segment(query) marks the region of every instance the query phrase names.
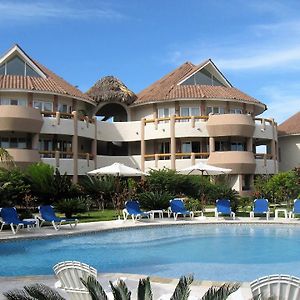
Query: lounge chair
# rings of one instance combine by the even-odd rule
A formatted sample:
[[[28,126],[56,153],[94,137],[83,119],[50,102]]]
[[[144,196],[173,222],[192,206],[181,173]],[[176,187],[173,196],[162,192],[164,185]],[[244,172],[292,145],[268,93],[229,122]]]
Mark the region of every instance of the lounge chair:
[[[141,211],[139,203],[139,201],[135,200],[125,201],[125,207],[123,210],[123,216],[124,220],[127,220],[128,216],[131,215],[133,221],[135,221],[144,217],[150,218],[150,213]]]
[[[233,218],[234,221],[235,219],[235,213],[231,211],[230,200],[228,199],[218,199],[217,201],[216,199],[215,217],[218,218],[220,214],[221,215],[228,215]]]
[[[170,206],[168,209],[168,214],[169,218],[173,213],[174,220],[177,220],[179,214],[184,216],[189,215],[192,220],[194,217],[194,213],[191,211],[187,210],[182,199],[178,198],[176,198],[171,200],[170,201]]]
[[[55,283],[55,287],[63,290],[67,293],[69,297],[68,299],[79,300],[79,299],[86,300],[90,300],[92,299],[87,289],[83,284],[80,279],[81,278],[85,280],[90,276],[93,276],[96,280],[97,276],[97,270],[87,264],[76,261],[66,261],[56,264],[53,268],[55,273],[59,280],[59,281]]]
[[[39,210],[40,214],[39,218],[41,222],[40,223],[40,227],[46,222],[48,222],[52,224],[55,230],[59,230],[60,229],[62,224],[65,223],[69,223],[70,227],[73,228],[77,226],[78,220],[79,219],[71,219],[61,218],[57,217],[54,210],[52,206],[48,205],[43,205],[45,206],[39,206]]]
[[[254,218],[255,214],[266,214],[266,219],[268,220],[270,215],[269,206],[269,204],[268,199],[255,199],[253,203],[253,211],[250,212],[250,218]]]
[[[293,300],[300,299],[300,278],[288,275],[281,275],[271,275],[259,278],[255,280],[250,283],[251,290],[254,298],[258,299],[257,297],[261,297],[260,299],[289,299]]]
[[[2,223],[1,226],[0,231],[2,231],[4,225],[10,225],[13,234],[16,234],[19,230],[22,226],[23,227],[27,226],[27,228],[33,227],[33,226],[37,225],[37,221],[32,221],[20,220],[15,207],[10,207],[8,208],[0,208],[0,212],[1,216],[0,221]],[[14,227],[15,225],[16,229]]]
[[[289,218],[294,218],[296,214],[300,214],[300,199],[295,199],[294,202],[293,210],[289,213]]]

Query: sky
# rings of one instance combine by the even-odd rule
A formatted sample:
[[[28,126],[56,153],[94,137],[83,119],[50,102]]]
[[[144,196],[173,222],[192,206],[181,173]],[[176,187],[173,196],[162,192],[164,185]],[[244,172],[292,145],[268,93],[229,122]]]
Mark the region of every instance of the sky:
[[[166,74],[187,61],[198,64],[210,57],[232,85],[266,104],[269,108],[262,116],[275,118],[278,124],[300,110],[300,1],[253,0],[249,1],[241,0],[120,0],[66,0],[28,1],[0,0],[0,53],[3,54],[16,43],[29,55],[84,92],[103,76],[112,75],[118,77],[132,90],[137,93]]]

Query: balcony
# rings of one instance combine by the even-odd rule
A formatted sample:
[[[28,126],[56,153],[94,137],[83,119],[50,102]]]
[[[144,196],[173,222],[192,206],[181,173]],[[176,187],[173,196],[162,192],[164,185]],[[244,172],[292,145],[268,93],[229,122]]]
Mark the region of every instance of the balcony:
[[[7,149],[7,150],[12,157],[17,166],[23,168],[27,167],[28,165],[34,163],[39,162],[41,161],[40,157],[39,152],[38,150],[22,149]]]
[[[208,160],[208,164],[214,165],[214,166],[232,169],[231,173],[236,174],[253,174],[255,170],[256,165],[255,162],[254,154],[252,152],[240,151],[227,151],[225,152],[221,151],[217,151],[211,153]]]
[[[35,133],[39,133],[42,127],[43,121],[40,111],[36,109],[29,107],[10,105],[0,105],[0,131],[11,131],[22,132]]]
[[[209,136],[214,137],[231,136],[235,136],[252,137],[255,129],[255,124],[251,115],[239,114],[222,114],[220,115],[210,115],[207,124],[207,129]]]

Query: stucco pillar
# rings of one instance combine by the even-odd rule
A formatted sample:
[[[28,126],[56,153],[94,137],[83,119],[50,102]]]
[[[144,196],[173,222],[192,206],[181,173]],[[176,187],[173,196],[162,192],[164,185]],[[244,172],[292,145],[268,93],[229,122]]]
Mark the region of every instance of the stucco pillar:
[[[97,169],[97,119],[95,115],[93,118],[93,122],[95,127],[95,131],[94,140],[92,142],[92,151],[94,163],[94,168]]]
[[[28,93],[27,95],[28,107],[33,107],[33,93]]]
[[[176,169],[176,146],[175,129],[175,115],[172,115],[170,118],[170,142],[171,160],[171,169],[174,170]]]
[[[215,152],[215,141],[214,137],[209,137],[209,150],[210,154],[211,152]]]
[[[180,116],[180,108],[179,101],[175,101],[175,114],[176,116]]]
[[[145,136],[145,118],[142,118],[141,121],[141,125],[140,123],[141,129],[141,169],[144,173],[145,169],[145,155],[146,151]]]
[[[35,150],[39,150],[39,133],[34,133],[32,136],[32,149]]]
[[[72,143],[73,161],[73,183],[77,183],[78,181],[78,116],[76,111],[73,111],[72,113],[73,117],[74,129],[74,133],[72,139]]]
[[[206,114],[206,108],[205,101],[203,100],[201,100],[200,109],[200,114],[201,116],[205,116]]]

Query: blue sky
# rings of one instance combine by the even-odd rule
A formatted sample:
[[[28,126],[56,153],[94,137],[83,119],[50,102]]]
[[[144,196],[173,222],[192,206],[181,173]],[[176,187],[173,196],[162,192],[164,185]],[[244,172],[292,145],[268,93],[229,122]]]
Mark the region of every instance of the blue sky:
[[[300,110],[300,1],[212,0],[208,1],[198,0],[154,0],[150,1],[132,0],[99,1],[94,0],[25,1],[0,0],[0,29],[0,54],[6,51],[16,42],[32,57],[74,85],[78,85],[81,90],[85,91],[104,75],[113,75],[119,78],[133,91],[138,92],[187,60],[197,64],[208,58],[212,59],[234,86],[267,104],[269,109],[264,115],[274,117],[279,123]]]

